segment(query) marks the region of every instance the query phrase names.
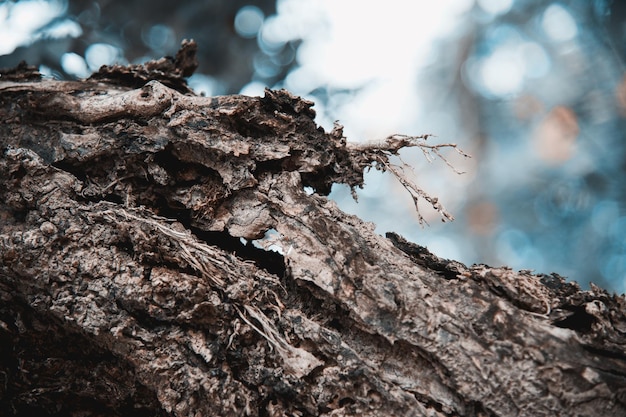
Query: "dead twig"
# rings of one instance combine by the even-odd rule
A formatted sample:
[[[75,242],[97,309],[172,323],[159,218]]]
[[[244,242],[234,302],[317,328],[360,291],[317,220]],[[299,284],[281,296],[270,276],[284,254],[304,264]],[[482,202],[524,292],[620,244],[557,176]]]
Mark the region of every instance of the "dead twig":
[[[374,167],[379,170],[391,172],[412,197],[420,224],[428,223],[420,213],[418,204],[420,199],[426,200],[442,217],[442,221],[450,221],[455,219],[443,206],[436,197],[431,196],[408,177],[406,170],[413,168],[400,159],[399,152],[402,148],[417,147],[421,150],[428,162],[431,162],[438,158],[442,160],[457,174],[463,173],[455,168],[441,153],[441,149],[451,148],[466,158],[471,156],[458,148],[455,143],[431,144],[426,142],[429,137],[434,136],[429,134],[414,136],[396,134],[388,137],[384,141],[365,143],[347,143],[346,146],[354,158],[362,163],[367,160],[368,165],[374,162]],[[393,164],[390,160],[393,155],[399,157],[402,165]]]

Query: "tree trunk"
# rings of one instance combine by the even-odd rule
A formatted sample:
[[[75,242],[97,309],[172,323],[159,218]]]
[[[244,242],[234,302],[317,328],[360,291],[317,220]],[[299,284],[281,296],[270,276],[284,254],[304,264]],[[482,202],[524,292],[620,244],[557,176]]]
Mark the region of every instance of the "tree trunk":
[[[378,236],[371,225],[344,213],[325,197],[334,182],[360,187],[366,167],[391,168],[388,157],[403,146],[415,146],[415,138],[394,137],[370,148],[346,143],[339,125],[330,134],[315,125],[312,104],[285,91],[266,91],[265,97],[200,97],[192,94],[183,83],[194,67],[192,44],[186,44],[175,59],[164,59],[141,66],[103,68],[97,75],[81,83],[43,80],[28,66],[2,72],[0,83],[0,415],[109,416],[332,416],[626,416],[626,300],[595,287],[588,292],[558,277],[444,260],[394,234]]]

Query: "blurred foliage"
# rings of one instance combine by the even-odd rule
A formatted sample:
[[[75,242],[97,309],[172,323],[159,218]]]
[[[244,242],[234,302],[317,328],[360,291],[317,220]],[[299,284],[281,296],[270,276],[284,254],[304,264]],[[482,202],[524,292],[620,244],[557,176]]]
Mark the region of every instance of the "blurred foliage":
[[[252,62],[258,47],[255,39],[241,37],[235,31],[234,22],[237,12],[248,3],[241,0],[228,1],[210,0],[197,1],[181,0],[176,2],[156,0],[121,1],[117,0],[60,0],[38,1],[25,0],[14,2],[5,2],[2,6],[7,7],[8,20],[14,15],[14,19],[29,20],[35,15],[47,13],[50,8],[57,12],[49,14],[50,20],[34,30],[35,35],[25,38],[19,47],[11,53],[0,57],[0,67],[12,67],[24,59],[30,64],[45,66],[49,74],[62,79],[71,78],[78,74],[67,71],[73,67],[63,66],[64,57],[73,56],[89,58],[91,53],[95,68],[87,65],[85,76],[98,69],[99,64],[122,63],[128,62],[137,63],[167,55],[174,56],[182,39],[194,39],[199,45],[198,57],[200,64],[197,72],[207,77],[204,87],[214,94],[236,93],[249,81],[254,71]],[[273,0],[256,1],[256,9],[265,14],[272,14],[276,8]],[[33,3],[25,11],[16,16],[16,9],[27,3]],[[78,33],[67,28],[71,25],[78,25]],[[54,4],[54,7],[44,8],[43,3]]]

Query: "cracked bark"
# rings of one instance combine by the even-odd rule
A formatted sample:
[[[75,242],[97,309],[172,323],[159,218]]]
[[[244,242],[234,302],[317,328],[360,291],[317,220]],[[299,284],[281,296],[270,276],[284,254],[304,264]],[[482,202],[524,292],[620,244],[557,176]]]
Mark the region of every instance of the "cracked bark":
[[[595,287],[587,292],[555,275],[541,275],[443,260],[396,235],[378,236],[369,224],[342,212],[326,197],[333,182],[361,187],[363,170],[377,160],[345,140],[339,126],[328,133],[314,124],[312,104],[284,91],[266,91],[265,97],[198,97],[189,92],[182,77],[193,71],[193,53],[184,50],[175,60],[163,60],[143,66],[103,68],[97,76],[82,82],[43,81],[27,66],[1,73],[0,91],[0,415],[142,416],[280,415],[549,416],[626,416],[626,301]],[[282,254],[261,248],[272,244],[281,248]],[[252,245],[271,230],[273,238]]]

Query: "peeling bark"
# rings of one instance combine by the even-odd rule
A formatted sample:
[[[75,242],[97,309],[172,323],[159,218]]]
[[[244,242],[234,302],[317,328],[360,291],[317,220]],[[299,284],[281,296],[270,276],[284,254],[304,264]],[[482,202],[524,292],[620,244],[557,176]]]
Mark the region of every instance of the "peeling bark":
[[[374,151],[347,143],[339,126],[329,133],[314,125],[312,103],[282,91],[266,91],[265,97],[197,97],[184,86],[184,79],[194,68],[192,45],[164,65],[104,68],[90,80],[75,82],[41,80],[26,66],[0,76],[0,415],[182,416],[391,415],[434,416],[626,416],[626,301],[595,287],[587,292],[555,275],[541,275],[444,260],[394,234],[379,237],[368,223],[342,212],[326,197],[333,183],[363,186],[363,170],[373,164],[387,164],[384,151],[395,152],[390,142]]]

